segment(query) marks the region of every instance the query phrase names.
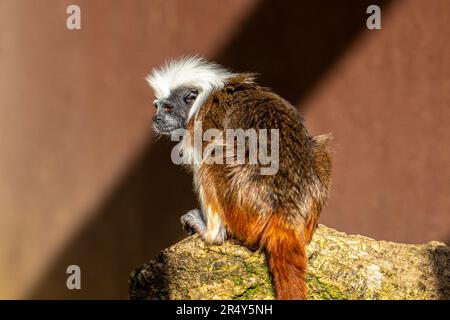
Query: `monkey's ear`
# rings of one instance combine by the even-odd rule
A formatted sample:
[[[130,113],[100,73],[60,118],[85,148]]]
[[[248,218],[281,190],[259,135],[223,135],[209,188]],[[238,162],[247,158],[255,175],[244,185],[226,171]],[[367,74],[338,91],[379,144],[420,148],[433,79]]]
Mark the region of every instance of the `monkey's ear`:
[[[194,89],[192,89],[187,91],[183,98],[185,103],[188,104],[192,103],[197,97],[198,95],[198,90]]]

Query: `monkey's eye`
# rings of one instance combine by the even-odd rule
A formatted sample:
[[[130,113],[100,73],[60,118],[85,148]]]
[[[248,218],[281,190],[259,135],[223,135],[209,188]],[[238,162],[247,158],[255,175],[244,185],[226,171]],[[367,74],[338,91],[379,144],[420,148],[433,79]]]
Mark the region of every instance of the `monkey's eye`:
[[[184,99],[183,97],[185,103],[188,104],[192,103],[196,98],[198,95],[198,91],[196,90],[190,90],[184,95]]]
[[[158,108],[158,104],[156,100],[153,102],[153,106],[157,109]]]

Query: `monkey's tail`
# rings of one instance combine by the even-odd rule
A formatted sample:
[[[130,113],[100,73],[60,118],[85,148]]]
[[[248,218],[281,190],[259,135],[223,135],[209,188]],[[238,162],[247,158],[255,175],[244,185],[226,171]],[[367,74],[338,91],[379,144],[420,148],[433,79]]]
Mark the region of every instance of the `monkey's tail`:
[[[277,299],[284,300],[295,300],[306,299],[307,293],[307,286],[304,278],[306,270],[307,260],[305,250],[305,240],[300,231],[301,228],[293,228],[284,222],[280,221],[278,216],[274,214],[269,221],[264,231],[263,237],[263,241],[267,254],[268,262],[272,273],[275,286]]]
[[[332,168],[332,146],[334,138],[331,134],[325,134],[316,136],[312,139],[314,143],[313,148],[315,156],[315,163],[316,169],[320,176],[326,180],[326,185],[328,186]]]

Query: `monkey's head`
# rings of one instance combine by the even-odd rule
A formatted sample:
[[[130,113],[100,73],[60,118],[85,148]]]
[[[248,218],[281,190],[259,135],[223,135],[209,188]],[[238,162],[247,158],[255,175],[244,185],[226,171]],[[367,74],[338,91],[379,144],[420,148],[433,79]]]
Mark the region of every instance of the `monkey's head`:
[[[185,128],[187,124],[192,118],[213,90],[222,88],[228,78],[234,75],[217,64],[211,63],[199,57],[184,57],[180,59],[169,61],[161,67],[153,70],[152,72],[146,79],[154,91],[156,99],[153,104],[156,110],[153,120],[154,129],[160,134],[169,134],[176,129]]]
[[[181,87],[171,91],[170,95],[166,98],[157,99],[152,103],[156,109],[153,119],[153,125],[156,131],[161,134],[168,134],[177,129],[185,127],[187,116],[199,93],[198,89],[194,88],[189,88]]]

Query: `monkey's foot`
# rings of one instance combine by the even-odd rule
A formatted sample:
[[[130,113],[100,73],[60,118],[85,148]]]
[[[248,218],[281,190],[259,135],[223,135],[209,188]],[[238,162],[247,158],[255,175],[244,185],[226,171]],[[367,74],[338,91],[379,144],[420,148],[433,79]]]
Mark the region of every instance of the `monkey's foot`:
[[[207,228],[206,232],[202,234],[202,237],[204,241],[210,244],[217,245],[221,245],[227,238],[227,232],[225,228],[226,227],[221,226],[212,228]]]
[[[199,209],[193,209],[188,212],[182,216],[181,216],[180,220],[184,230],[185,230],[191,235],[195,233],[199,233],[201,235],[205,233],[206,229],[206,225],[203,219],[203,217]]]

